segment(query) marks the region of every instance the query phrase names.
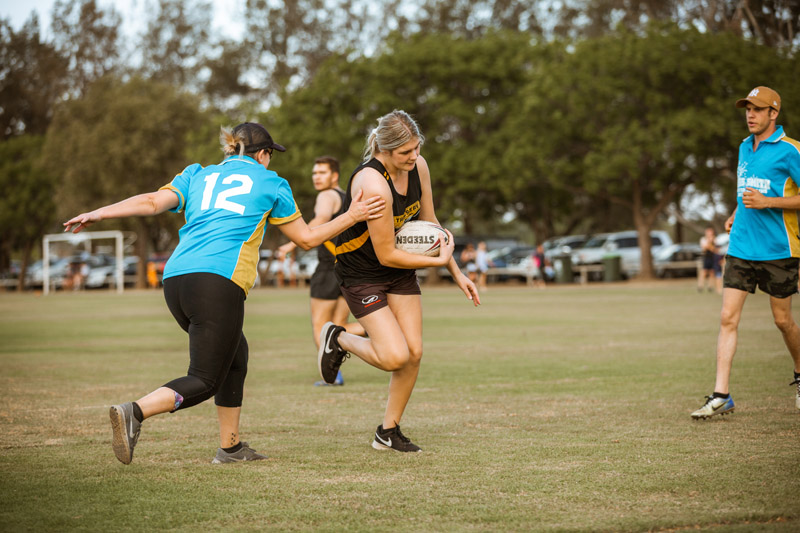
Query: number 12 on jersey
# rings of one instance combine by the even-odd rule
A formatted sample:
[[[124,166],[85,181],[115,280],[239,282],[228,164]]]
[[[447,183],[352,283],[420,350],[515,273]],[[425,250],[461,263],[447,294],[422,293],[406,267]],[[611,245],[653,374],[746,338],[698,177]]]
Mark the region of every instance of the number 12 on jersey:
[[[216,172],[208,175],[204,178],[205,184],[201,206],[201,210],[208,210],[211,206],[212,200],[216,193],[216,199],[213,206],[216,209],[222,209],[234,212],[243,215],[246,206],[232,201],[229,199],[238,196],[245,195],[251,192],[253,182],[249,176],[240,174],[232,174],[224,178],[221,182],[223,186],[238,183],[237,186],[225,188],[217,192],[215,190],[220,173]]]

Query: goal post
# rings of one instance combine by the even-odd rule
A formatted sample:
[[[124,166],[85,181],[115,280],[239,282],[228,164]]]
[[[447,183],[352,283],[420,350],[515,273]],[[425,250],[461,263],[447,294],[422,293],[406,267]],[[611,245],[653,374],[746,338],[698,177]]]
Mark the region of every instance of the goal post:
[[[53,242],[67,242],[75,244],[101,239],[115,239],[115,255],[116,259],[115,266],[116,293],[122,293],[124,288],[124,272],[123,253],[124,249],[123,232],[119,230],[112,230],[108,231],[82,232],[78,234],[69,233],[49,234],[44,236],[43,241],[43,268],[42,272],[43,276],[43,295],[49,294],[50,284],[50,244]]]

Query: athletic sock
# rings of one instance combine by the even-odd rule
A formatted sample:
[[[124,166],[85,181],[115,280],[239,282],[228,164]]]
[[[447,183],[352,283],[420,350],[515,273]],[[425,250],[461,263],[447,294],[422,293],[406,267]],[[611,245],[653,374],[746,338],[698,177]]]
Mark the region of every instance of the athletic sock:
[[[141,423],[142,421],[143,423],[143,414],[141,409],[137,403],[133,401],[133,414],[137,421]]]
[[[242,447],[243,447],[241,442],[240,442],[235,445],[231,447],[227,448],[222,448],[224,452],[231,454],[231,453],[235,453],[242,449]]]
[[[714,392],[712,396],[715,398],[721,398],[726,399],[730,397],[729,393],[727,394],[720,393],[718,392]]]

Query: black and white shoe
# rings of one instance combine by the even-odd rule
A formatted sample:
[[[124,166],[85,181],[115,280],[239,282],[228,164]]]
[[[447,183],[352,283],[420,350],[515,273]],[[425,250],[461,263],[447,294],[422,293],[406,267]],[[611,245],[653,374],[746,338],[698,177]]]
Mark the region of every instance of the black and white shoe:
[[[372,447],[377,450],[393,450],[401,452],[422,452],[421,448],[414,444],[406,437],[401,432],[399,425],[385,430],[381,424],[377,429],[372,443]]]
[[[320,345],[318,353],[318,364],[320,375],[325,383],[330,384],[334,384],[339,373],[339,369],[345,358],[349,357],[349,353],[342,349],[336,340],[339,334],[346,329],[331,322],[327,322],[322,328],[320,335]]]

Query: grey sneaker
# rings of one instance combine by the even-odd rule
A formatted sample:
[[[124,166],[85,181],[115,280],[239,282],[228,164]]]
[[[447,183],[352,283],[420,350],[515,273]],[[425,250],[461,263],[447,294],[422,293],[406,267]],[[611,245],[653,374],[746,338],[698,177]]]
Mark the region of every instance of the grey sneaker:
[[[797,385],[797,390],[796,394],[795,405],[797,409],[800,409],[800,378],[798,378],[789,384],[792,385]]]
[[[715,415],[723,415],[734,412],[735,406],[732,397],[724,398],[710,396],[706,396],[706,402],[702,407],[691,414],[692,418],[696,420],[701,419],[706,419]]]
[[[129,402],[119,405],[115,405],[110,408],[109,414],[113,432],[112,447],[115,455],[118,460],[124,464],[130,464],[132,460],[134,448],[138,440],[140,433],[141,423],[133,416],[133,403]]]
[[[249,461],[263,460],[269,458],[266,456],[258,453],[249,447],[248,442],[241,442],[242,447],[239,451],[232,453],[227,453],[221,448],[218,449],[214,458],[211,464],[216,464],[231,463]]]
[[[330,384],[334,384],[339,373],[339,369],[345,358],[349,357],[349,353],[342,349],[336,340],[339,334],[346,330],[342,327],[336,325],[332,322],[327,322],[322,328],[320,335],[320,345],[318,353],[318,364],[320,375],[325,383]]]

